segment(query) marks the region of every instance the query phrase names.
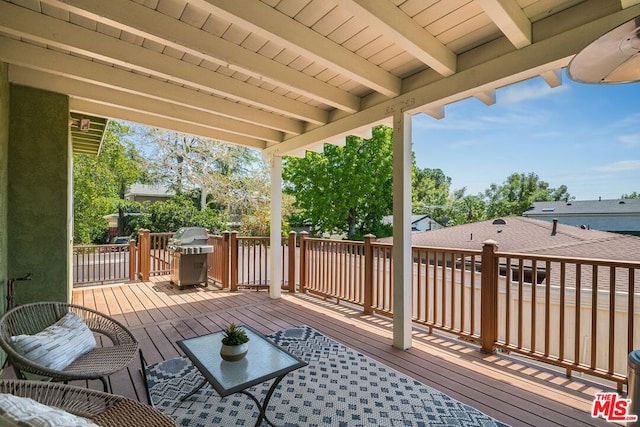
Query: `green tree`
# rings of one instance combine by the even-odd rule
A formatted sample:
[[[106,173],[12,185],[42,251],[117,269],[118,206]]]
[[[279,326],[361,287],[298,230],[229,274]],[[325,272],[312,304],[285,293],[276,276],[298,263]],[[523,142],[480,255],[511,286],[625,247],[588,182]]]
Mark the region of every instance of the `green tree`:
[[[431,213],[436,209],[441,209],[446,205],[449,194],[451,182],[451,178],[445,175],[441,169],[428,169],[430,168],[421,169],[416,166],[414,158],[412,174],[412,209],[415,214]]]
[[[633,192],[629,194],[624,194],[620,197],[623,199],[631,199],[640,198],[640,194],[639,193],[634,191],[635,192]]]
[[[507,178],[501,186],[494,183],[485,191],[484,196],[487,209],[486,218],[490,219],[503,216],[520,215],[534,202],[539,201],[568,200],[572,199],[564,185],[556,189],[550,188],[548,183],[539,179],[535,173],[532,172],[527,174],[521,173],[514,173]]]
[[[373,129],[372,138],[368,140],[352,136],[348,136],[344,147],[326,144],[322,153],[307,152],[304,158],[286,157],[283,167],[284,192],[295,196],[294,208],[300,209],[299,216],[313,225],[315,233],[345,233],[350,240],[380,228],[382,217],[392,212],[392,128],[380,126]]]
[[[269,193],[269,178],[267,166],[260,156],[258,151],[244,147],[224,143],[219,141],[156,129],[140,128],[139,132],[144,136],[144,142],[151,161],[151,173],[158,180],[175,189],[177,194],[188,193],[199,199],[199,210],[204,211],[209,208],[220,211],[228,218],[233,217],[236,221],[242,216],[250,216],[256,214],[260,217],[268,215]]]
[[[132,142],[128,139],[132,134],[129,127],[114,121],[110,121],[98,156],[79,154],[74,154],[74,242],[82,243],[104,242],[106,235],[106,222],[103,216],[117,211],[119,215],[119,234],[124,234],[125,224],[124,216],[127,211],[138,209],[135,205],[124,200],[124,196],[127,186],[137,181],[144,169],[144,162]]]
[[[448,201],[447,207],[442,211],[442,216],[436,219],[446,226],[452,226],[481,221],[486,219],[486,205],[481,196],[482,195],[466,195],[466,187],[454,191]]]
[[[174,197],[168,200],[151,204],[145,210],[144,215],[137,226],[143,226],[153,232],[175,232],[181,227],[188,227],[195,226],[207,228],[211,232],[217,232],[221,230],[223,223],[215,211],[210,210],[200,211],[192,199],[186,195],[182,194]]]

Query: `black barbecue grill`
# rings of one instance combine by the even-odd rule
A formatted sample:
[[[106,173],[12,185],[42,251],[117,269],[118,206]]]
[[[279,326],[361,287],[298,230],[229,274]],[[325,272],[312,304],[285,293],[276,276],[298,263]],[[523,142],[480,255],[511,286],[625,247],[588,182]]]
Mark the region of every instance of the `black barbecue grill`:
[[[169,241],[167,246],[171,256],[170,277],[171,282],[176,285],[181,289],[188,285],[194,285],[203,284],[207,287],[207,254],[213,253],[213,246],[207,244],[208,238],[208,234],[205,228],[199,227],[184,227],[179,229]]]

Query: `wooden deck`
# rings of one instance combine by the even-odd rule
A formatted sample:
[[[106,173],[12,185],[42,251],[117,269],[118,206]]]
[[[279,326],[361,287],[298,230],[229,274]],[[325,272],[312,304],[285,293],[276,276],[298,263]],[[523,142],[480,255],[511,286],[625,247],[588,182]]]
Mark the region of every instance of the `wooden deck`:
[[[231,321],[248,325],[265,334],[303,324],[311,326],[324,334],[425,383],[508,424],[540,426],[607,425],[603,420],[591,418],[590,413],[594,393],[603,390],[601,386],[579,378],[567,379],[564,375],[501,355],[482,354],[476,346],[451,338],[414,330],[414,347],[406,351],[393,349],[390,319],[364,315],[359,311],[343,305],[337,305],[309,296],[283,293],[282,299],[271,300],[266,292],[244,291],[232,293],[212,288],[188,288],[181,291],[169,284],[167,277],[158,277],[149,282],[84,288],[74,290],[73,302],[105,312],[128,325],[138,339],[148,362],[152,363],[181,355],[175,341],[218,330]],[[113,392],[142,401],[147,401],[139,364],[132,364],[129,369],[109,377]],[[97,381],[87,386],[98,389],[102,386]],[[2,376],[12,376],[7,368]]]

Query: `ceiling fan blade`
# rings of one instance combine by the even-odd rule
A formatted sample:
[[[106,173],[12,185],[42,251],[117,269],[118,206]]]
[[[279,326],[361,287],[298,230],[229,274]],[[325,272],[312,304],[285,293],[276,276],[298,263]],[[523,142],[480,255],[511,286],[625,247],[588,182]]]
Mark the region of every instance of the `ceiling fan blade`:
[[[640,80],[640,17],[636,17],[608,32],[587,46],[572,59],[568,67],[568,76],[573,80],[584,83],[608,84],[633,82]]]

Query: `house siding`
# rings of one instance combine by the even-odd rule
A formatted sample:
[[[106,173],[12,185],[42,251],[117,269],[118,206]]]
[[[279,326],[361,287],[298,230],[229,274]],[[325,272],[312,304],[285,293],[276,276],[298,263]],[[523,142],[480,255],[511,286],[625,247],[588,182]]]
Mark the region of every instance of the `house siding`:
[[[71,245],[70,220],[70,184],[71,156],[68,120],[69,115],[68,98],[63,95],[10,84],[9,132],[7,178],[7,249],[8,276],[14,277],[32,273],[32,281],[22,282],[16,292],[15,302],[19,304],[41,300],[69,301],[71,293],[70,255]]]

